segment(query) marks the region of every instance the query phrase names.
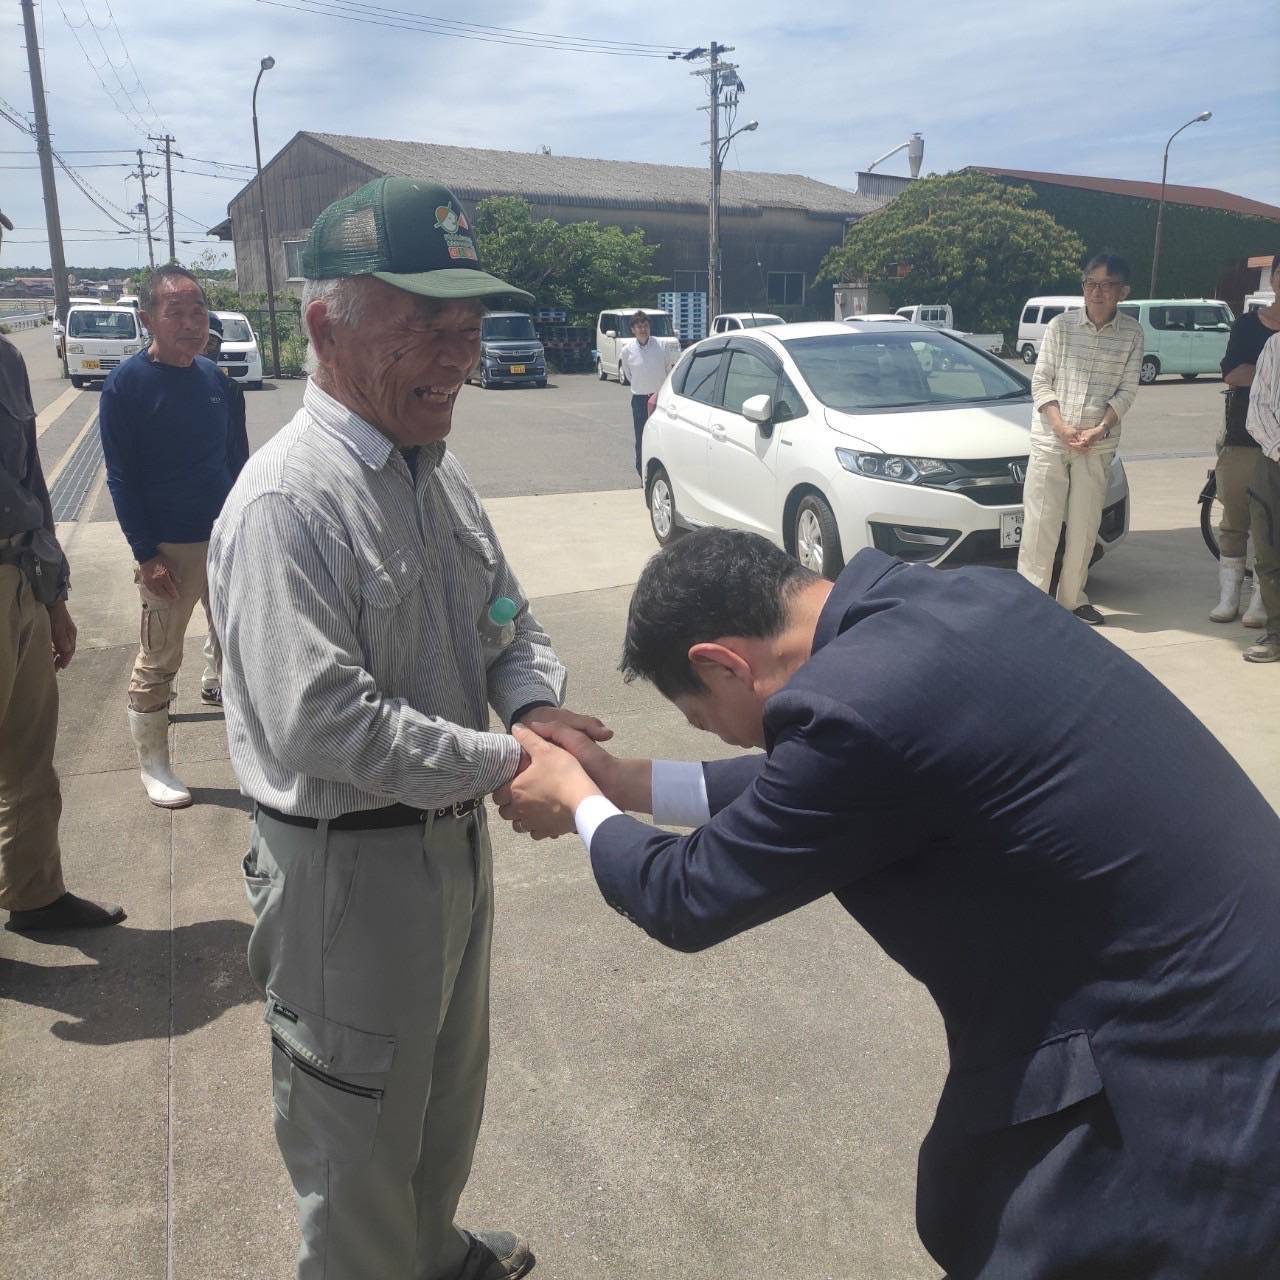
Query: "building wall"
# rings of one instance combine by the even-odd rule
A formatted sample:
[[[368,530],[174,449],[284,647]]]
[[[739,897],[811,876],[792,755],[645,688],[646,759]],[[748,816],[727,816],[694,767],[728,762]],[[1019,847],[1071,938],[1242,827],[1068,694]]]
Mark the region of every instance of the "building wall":
[[[770,209],[751,213],[721,210],[722,305],[725,311],[756,309],[776,311],[789,319],[830,318],[832,287],[813,283],[824,254],[842,241],[845,219],[837,215],[814,215],[802,210]],[[278,291],[300,291],[301,281],[288,277],[285,241],[303,242],[320,210],[379,174],[304,137],[298,137],[270,162],[263,175],[271,233],[274,280]],[[631,210],[539,202],[531,205],[534,218],[550,217],[560,222],[594,221],[629,231],[641,229],[649,243],[657,245],[653,273],[664,277],[662,288],[675,288],[675,272],[700,272],[705,286],[708,246],[708,216],[705,209]],[[266,290],[255,180],[230,205],[238,288],[243,293],[260,293]],[[768,302],[768,273],[803,273],[803,300],[788,306]],[[656,305],[656,296],[645,299],[619,299],[619,304]],[[474,214],[475,200],[462,200],[468,214]]]

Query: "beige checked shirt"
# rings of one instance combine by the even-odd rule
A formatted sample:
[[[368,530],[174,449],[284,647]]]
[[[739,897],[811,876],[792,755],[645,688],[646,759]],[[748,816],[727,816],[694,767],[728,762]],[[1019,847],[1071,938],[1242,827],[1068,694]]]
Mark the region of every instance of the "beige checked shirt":
[[[1266,457],[1275,462],[1280,462],[1280,334],[1268,339],[1257,362],[1255,376],[1251,386],[1246,428],[1257,442]]]
[[[1044,405],[1057,400],[1064,423],[1091,428],[1100,422],[1108,406],[1113,408],[1118,419],[1122,419],[1136,396],[1144,347],[1141,327],[1136,320],[1119,312],[1101,328],[1093,326],[1084,308],[1059,315],[1048,325],[1032,376],[1033,414],[1032,435],[1053,439],[1053,433],[1042,413]],[[1111,441],[1119,437],[1119,423],[1109,432]]]

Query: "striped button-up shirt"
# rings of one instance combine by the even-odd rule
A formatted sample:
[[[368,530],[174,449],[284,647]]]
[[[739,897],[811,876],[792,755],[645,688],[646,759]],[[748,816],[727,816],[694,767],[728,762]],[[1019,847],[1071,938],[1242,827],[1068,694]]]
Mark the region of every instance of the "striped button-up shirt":
[[[1257,362],[1254,379],[1251,383],[1246,429],[1257,442],[1266,457],[1275,462],[1280,462],[1280,333],[1268,339]]]
[[[1041,411],[1046,404],[1057,400],[1063,421],[1070,426],[1089,428],[1098,425],[1109,406],[1114,409],[1117,419],[1122,419],[1136,396],[1144,347],[1141,327],[1135,319],[1119,312],[1103,326],[1096,328],[1083,308],[1056,316],[1046,330],[1032,377],[1033,434],[1043,438],[1055,438]],[[1119,434],[1119,423],[1109,433],[1113,441]]]
[[[506,561],[485,511],[461,466],[442,443],[419,449],[416,482],[403,456],[386,436],[311,383],[299,414],[246,465],[214,528],[209,549],[210,600],[224,655],[223,694],[231,761],[246,796],[285,813],[325,818],[400,802],[427,810],[484,795],[514,777],[522,752],[509,734],[489,732],[488,703],[505,722],[533,702],[561,704],[566,676]],[[487,658],[477,625],[493,598],[508,596],[519,605],[513,642]]]

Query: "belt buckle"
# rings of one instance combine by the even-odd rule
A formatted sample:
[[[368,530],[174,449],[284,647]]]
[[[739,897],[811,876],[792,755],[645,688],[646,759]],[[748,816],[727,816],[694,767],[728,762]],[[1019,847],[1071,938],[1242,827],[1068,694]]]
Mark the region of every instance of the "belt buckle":
[[[473,801],[466,801],[464,802],[455,802],[451,807],[452,815],[455,819],[459,819],[465,816],[472,811]]]

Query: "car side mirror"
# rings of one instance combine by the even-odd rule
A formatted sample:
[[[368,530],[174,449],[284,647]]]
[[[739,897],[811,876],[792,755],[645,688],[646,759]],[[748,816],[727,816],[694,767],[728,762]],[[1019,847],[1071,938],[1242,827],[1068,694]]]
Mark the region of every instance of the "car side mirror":
[[[605,330],[605,336],[610,339],[616,339],[618,335],[617,331],[613,329]]]
[[[772,432],[773,398],[766,393],[746,398],[742,406],[742,414],[747,420],[756,424],[760,427],[762,434],[768,435]]]

